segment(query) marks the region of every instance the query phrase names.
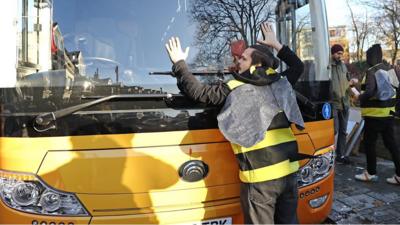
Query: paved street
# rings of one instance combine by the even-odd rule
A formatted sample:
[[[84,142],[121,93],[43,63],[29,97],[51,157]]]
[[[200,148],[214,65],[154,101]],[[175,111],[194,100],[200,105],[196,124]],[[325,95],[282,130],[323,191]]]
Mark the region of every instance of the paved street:
[[[400,223],[400,186],[392,185],[386,183],[385,178],[393,175],[394,171],[394,166],[392,162],[378,158],[378,169],[379,181],[376,183],[367,183],[354,180],[354,174],[361,172],[364,168],[365,164],[365,155],[361,154],[358,156],[351,156],[352,165],[337,165],[336,168],[334,205],[329,218],[331,223],[344,224],[369,224],[373,223],[388,224],[396,224]]]

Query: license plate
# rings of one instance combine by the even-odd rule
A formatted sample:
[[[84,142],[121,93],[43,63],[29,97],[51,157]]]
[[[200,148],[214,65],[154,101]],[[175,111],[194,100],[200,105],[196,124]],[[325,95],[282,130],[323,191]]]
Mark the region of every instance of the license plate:
[[[232,219],[231,217],[227,217],[225,218],[217,218],[209,220],[201,221],[197,222],[193,222],[183,223],[186,225],[232,225]]]

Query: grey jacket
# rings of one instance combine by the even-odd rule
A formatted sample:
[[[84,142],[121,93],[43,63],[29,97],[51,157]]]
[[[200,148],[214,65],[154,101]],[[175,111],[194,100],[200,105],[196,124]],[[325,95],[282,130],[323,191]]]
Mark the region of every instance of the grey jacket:
[[[395,96],[395,90],[390,81],[389,75],[387,71],[380,69],[375,74],[375,76],[377,84],[377,94],[376,96],[378,100],[384,101],[388,100]]]
[[[273,119],[279,112],[283,111],[290,122],[294,123],[302,127],[305,127],[301,113],[297,104],[295,93],[291,85],[285,77],[269,85],[263,86],[257,86],[249,84],[242,85],[234,89],[228,96],[224,105],[218,117],[218,125],[225,138],[234,143],[244,147],[251,147],[263,140],[268,129]]]
[[[332,73],[331,80],[332,78],[331,84],[333,107],[336,109],[341,110],[348,109],[350,106],[349,87],[349,82],[348,71],[345,64],[342,62],[337,62],[333,60],[331,60],[331,69]]]

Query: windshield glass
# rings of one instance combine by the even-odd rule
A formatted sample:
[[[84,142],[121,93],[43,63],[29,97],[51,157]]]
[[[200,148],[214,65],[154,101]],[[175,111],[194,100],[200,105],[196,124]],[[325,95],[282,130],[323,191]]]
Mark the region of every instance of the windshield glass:
[[[149,72],[160,71],[171,71],[171,64],[165,50],[165,44],[172,35],[180,36],[183,46],[190,46],[193,42],[193,34],[196,27],[187,20],[188,6],[186,1],[157,1],[153,0],[139,1],[120,0],[114,3],[106,0],[94,1],[85,0],[59,1],[54,1],[54,21],[57,22],[63,35],[65,47],[70,52],[79,52],[77,58],[81,57],[84,64],[82,74],[106,84],[140,85],[159,90],[163,85],[176,83],[175,79],[169,76],[149,76]],[[192,62],[197,50],[193,47],[188,62]],[[169,87],[163,91],[174,91]]]
[[[172,66],[165,49],[168,39],[174,36],[179,37],[183,48],[190,47],[189,57],[186,61],[192,71],[205,73],[227,70],[233,61],[230,49],[231,42],[244,39],[247,45],[255,44],[260,35],[260,23],[266,21],[270,21],[274,18],[275,0],[256,0],[243,3],[235,1],[184,0],[67,0],[16,0],[4,2],[1,11],[9,27],[0,27],[6,41],[2,42],[1,46],[5,51],[3,77],[0,82],[0,94],[1,135],[21,136],[38,134],[31,130],[34,119],[39,114],[57,111],[91,101],[95,98],[120,94],[150,95],[155,94],[179,94],[176,78],[169,75],[158,75],[162,72],[170,72]],[[84,120],[81,124],[108,124],[107,133],[120,132],[142,132],[216,128],[214,109],[210,106],[194,103],[185,99],[136,99],[115,100],[84,109],[57,121],[57,135],[68,135],[81,133],[77,127],[70,126],[80,124],[72,121]],[[215,75],[198,77],[201,82],[212,83],[226,81],[232,77]],[[126,124],[136,124],[132,127],[125,127]]]
[[[40,113],[45,107],[40,105],[50,99],[52,104],[65,107],[80,102],[83,96],[106,96],[118,94],[146,94],[179,93],[175,78],[165,73],[170,72],[172,66],[165,49],[165,45],[172,36],[180,38],[183,48],[190,47],[190,54],[186,61],[192,71],[199,72],[214,72],[226,70],[232,62],[229,43],[240,38],[235,29],[231,30],[219,38],[211,35],[224,33],[219,31],[210,35],[212,31],[203,16],[210,8],[204,10],[202,15],[196,8],[205,2],[185,0],[149,0],[143,1],[121,0],[114,2],[107,0],[19,0],[6,5],[15,6],[17,20],[15,29],[6,30],[8,36],[16,38],[16,51],[9,50],[12,59],[13,53],[17,51],[16,61],[8,60],[5,66],[9,71],[17,71],[7,73],[7,77],[11,77],[7,83],[2,83],[0,87],[17,87],[11,91],[19,98],[30,102],[23,102],[35,106]],[[223,77],[217,76],[206,76],[199,79],[203,82],[218,82]],[[28,109],[20,107],[20,112],[33,111],[32,107]],[[2,100],[7,102],[5,95]]]
[[[172,0],[166,1],[152,0],[142,1],[120,0],[113,2],[106,0],[72,0],[68,1],[54,0],[50,9],[45,8],[45,3],[42,3],[42,7],[36,7],[36,0],[22,1],[28,7],[20,9],[22,14],[21,33],[19,43],[19,61],[38,66],[42,76],[46,76],[49,71],[60,70],[55,76],[70,75],[74,86],[80,85],[87,88],[112,85],[137,86],[158,91],[177,92],[175,79],[169,76],[149,75],[149,72],[171,71],[171,65],[165,50],[165,44],[171,36],[179,36],[183,46],[191,46],[188,62],[193,68],[196,62],[198,50],[194,44],[196,21],[191,22],[188,16],[191,9],[190,2],[185,0]],[[51,26],[52,37],[43,31],[49,29],[43,26],[39,32],[35,27],[38,22]],[[20,72],[19,76],[24,77],[35,71],[28,71],[24,73]],[[28,33],[24,29],[23,24],[28,25]],[[222,69],[225,65],[218,63]]]

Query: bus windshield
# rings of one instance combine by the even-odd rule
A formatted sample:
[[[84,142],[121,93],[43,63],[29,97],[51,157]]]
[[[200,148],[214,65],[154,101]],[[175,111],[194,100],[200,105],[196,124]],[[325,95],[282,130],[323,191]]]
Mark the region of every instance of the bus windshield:
[[[168,76],[149,75],[149,72],[170,71],[171,65],[165,50],[165,44],[171,36],[178,36],[181,40],[183,46],[189,46],[191,50],[188,62],[193,68],[199,62],[198,51],[195,45],[195,36],[196,22],[191,22],[189,17],[191,8],[190,2],[185,0],[176,0],[160,1],[156,0],[140,1],[120,0],[116,2],[111,2],[107,0],[74,0],[68,1],[54,0],[52,12],[46,15],[45,9],[35,6],[37,0],[27,0],[27,9],[22,9],[23,20],[28,26],[27,40],[23,40],[25,35],[19,40],[20,46],[24,45],[23,41],[28,42],[27,49],[19,48],[20,61],[35,64],[43,59],[46,52],[42,52],[44,44],[34,45],[38,42],[45,42],[45,36],[35,30],[35,23],[47,23],[52,19],[53,33],[51,46],[52,55],[51,64],[44,68],[44,63],[39,62],[39,72],[45,73],[50,70],[59,70],[65,67],[73,69],[74,85],[82,85],[88,89],[90,85],[99,86],[121,85],[126,86],[138,86],[144,89],[150,89],[157,91],[177,92],[175,79]],[[30,74],[19,74],[23,77]],[[24,33],[22,26],[20,34]],[[220,62],[219,67],[225,67]],[[203,61],[202,66],[208,63]]]
[[[16,26],[4,35],[16,39],[15,50],[10,50],[9,54],[12,59],[16,51],[15,62],[9,62],[5,66],[9,83],[0,84],[0,104],[1,124],[0,135],[23,136],[26,128],[29,136],[39,135],[31,129],[32,122],[37,115],[53,112],[84,103],[94,99],[115,95],[147,95],[180,94],[175,77],[158,74],[171,71],[172,64],[166,52],[165,45],[170,37],[179,37],[183,47],[191,47],[187,63],[192,71],[205,73],[225,70],[232,62],[229,46],[229,42],[239,38],[234,32],[228,37],[219,38],[210,36],[206,40],[203,35],[209,35],[211,31],[205,30],[199,33],[199,29],[207,27],[201,16],[194,13],[199,2],[187,0],[149,0],[143,1],[121,0],[116,1],[102,0],[19,0],[8,3],[10,9],[15,6]],[[208,106],[192,103],[187,100],[176,99],[167,101],[161,97],[160,99],[146,99],[124,100],[116,99],[111,103],[107,102],[85,109],[57,122],[57,135],[73,135],[70,127],[74,117],[102,125],[112,122],[118,121],[117,125],[113,124],[110,130],[98,133],[111,133],[120,132],[127,133],[216,128],[215,113]],[[213,83],[229,78],[215,75],[200,77],[201,82]],[[92,127],[90,132],[75,132],[74,134],[90,134],[97,130]],[[121,124],[135,124],[130,127],[121,129]],[[200,123],[193,118],[201,118]],[[125,121],[117,116],[124,117]]]

